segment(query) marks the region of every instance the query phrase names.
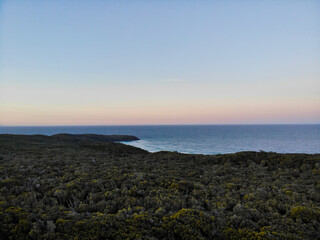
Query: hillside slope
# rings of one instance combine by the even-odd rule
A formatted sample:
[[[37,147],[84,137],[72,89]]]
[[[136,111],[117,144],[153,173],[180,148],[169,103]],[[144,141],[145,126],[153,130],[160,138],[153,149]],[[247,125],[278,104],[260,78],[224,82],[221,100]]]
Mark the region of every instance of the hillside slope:
[[[283,154],[260,152],[244,152],[220,155],[196,155],[173,152],[150,153],[141,149],[119,143],[107,142],[99,137],[90,135],[83,136],[59,135],[50,137],[37,136],[0,135],[0,239],[233,239],[320,239],[320,225],[320,154]]]

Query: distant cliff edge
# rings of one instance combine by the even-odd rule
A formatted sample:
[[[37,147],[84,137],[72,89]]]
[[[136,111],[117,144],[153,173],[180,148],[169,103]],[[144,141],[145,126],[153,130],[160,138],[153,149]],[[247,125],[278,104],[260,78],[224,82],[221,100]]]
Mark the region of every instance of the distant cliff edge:
[[[61,134],[57,134],[50,136],[53,138],[61,140],[81,140],[85,141],[102,142],[112,142],[127,141],[131,141],[140,140],[138,137],[130,135],[108,135],[88,134],[67,134],[63,133]]]
[[[21,142],[25,143],[26,140],[30,143],[34,142],[35,143],[45,142],[50,143],[59,143],[66,142],[71,143],[92,142],[97,143],[110,142],[114,142],[131,141],[140,140],[138,137],[129,135],[109,135],[87,134],[72,134],[63,133],[59,134],[56,134],[51,136],[43,135],[26,135],[4,134],[0,134],[0,142],[3,141],[13,141],[17,142],[21,141]]]

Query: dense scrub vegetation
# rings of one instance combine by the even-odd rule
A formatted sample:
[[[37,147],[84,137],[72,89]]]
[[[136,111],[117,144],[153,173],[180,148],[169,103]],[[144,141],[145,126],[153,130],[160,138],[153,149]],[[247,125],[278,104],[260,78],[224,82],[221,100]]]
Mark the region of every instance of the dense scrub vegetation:
[[[68,136],[62,139],[42,136],[24,136],[0,135],[0,239],[167,239],[320,239],[320,154],[281,154],[261,152],[244,152],[222,155],[192,155],[168,152],[149,153],[143,150],[118,143],[105,142],[98,138],[91,139]]]

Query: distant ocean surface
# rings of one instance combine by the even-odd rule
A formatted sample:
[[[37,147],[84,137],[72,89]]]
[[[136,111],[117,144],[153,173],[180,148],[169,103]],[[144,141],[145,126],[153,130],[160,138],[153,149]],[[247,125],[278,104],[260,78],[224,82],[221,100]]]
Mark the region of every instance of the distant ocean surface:
[[[110,134],[133,135],[141,139],[140,141],[126,142],[125,144],[135,146],[153,152],[165,150],[166,151],[176,151],[184,153],[210,154],[227,153],[232,153],[242,151],[269,151],[281,153],[320,153],[320,124],[314,124],[312,125],[175,125],[143,126],[52,126],[30,127],[0,127],[0,133],[17,134],[38,134],[51,135],[59,133],[64,133],[83,134],[88,133],[109,135]]]

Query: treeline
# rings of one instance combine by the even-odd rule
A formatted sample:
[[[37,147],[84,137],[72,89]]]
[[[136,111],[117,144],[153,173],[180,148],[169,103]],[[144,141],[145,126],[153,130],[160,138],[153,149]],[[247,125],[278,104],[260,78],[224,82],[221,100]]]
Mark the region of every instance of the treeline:
[[[65,142],[61,143],[41,141],[37,143],[19,138],[16,143],[14,137],[4,140],[0,137],[0,239],[155,239],[320,239],[320,155],[296,154],[281,154],[261,152],[245,152],[223,155],[192,155],[169,152],[149,153],[143,150],[117,143],[87,142]]]

